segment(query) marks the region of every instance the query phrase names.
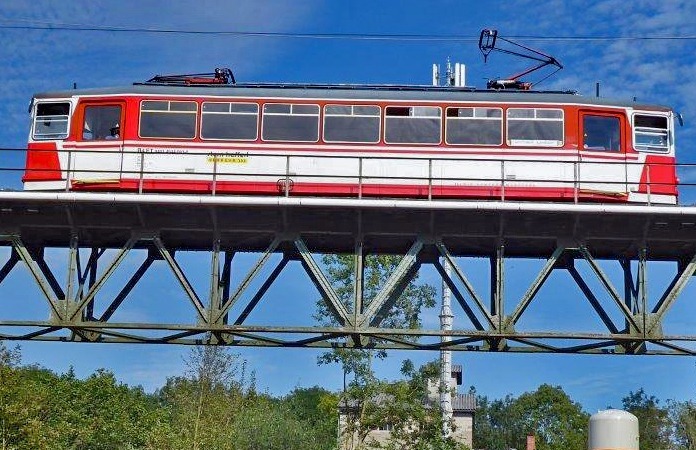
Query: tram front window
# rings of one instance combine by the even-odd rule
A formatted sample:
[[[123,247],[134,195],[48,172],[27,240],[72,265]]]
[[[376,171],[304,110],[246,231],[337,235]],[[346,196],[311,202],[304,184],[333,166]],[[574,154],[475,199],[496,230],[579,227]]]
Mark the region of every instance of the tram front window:
[[[86,106],[84,109],[84,116],[82,134],[82,140],[106,140],[119,138],[121,113],[121,106],[115,105],[99,105],[97,106]]]
[[[620,121],[618,117],[600,116],[584,115],[583,122],[584,143],[583,148],[587,150],[610,151],[620,151]]]

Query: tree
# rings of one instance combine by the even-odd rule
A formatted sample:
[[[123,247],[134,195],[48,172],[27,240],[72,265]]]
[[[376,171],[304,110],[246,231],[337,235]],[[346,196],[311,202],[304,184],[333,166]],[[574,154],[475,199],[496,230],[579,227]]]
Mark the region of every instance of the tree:
[[[443,415],[438,401],[432,402],[427,399],[427,381],[439,378],[439,364],[433,363],[427,364],[415,370],[408,360],[402,367],[402,373],[407,379],[395,382],[386,382],[374,378],[363,384],[351,383],[341,400],[344,412],[343,429],[341,434],[342,446],[354,450],[380,448],[392,450],[401,449],[428,450],[432,449],[447,450],[463,449],[464,445],[457,443],[453,438],[443,436]],[[389,437],[384,441],[378,441],[372,435],[374,430],[387,425],[391,431]]]
[[[474,428],[474,448],[485,448],[489,450],[505,450],[511,448],[525,448],[527,435],[532,434],[536,436],[537,449],[542,450],[584,450],[587,440],[588,414],[583,411],[578,403],[573,402],[561,388],[543,384],[536,391],[522,394],[517,399],[509,395],[501,399],[490,401],[485,397],[478,396]]]
[[[187,368],[185,376],[167,378],[166,384],[157,394],[169,411],[173,433],[167,445],[174,449],[193,449],[214,448],[223,450],[234,448],[229,436],[234,419],[244,407],[246,401],[245,390],[247,386],[245,362],[241,361],[239,355],[229,353],[224,347],[214,346],[196,346],[191,351],[185,362]]]
[[[669,403],[670,418],[674,426],[674,440],[679,450],[696,450],[696,405],[693,401],[681,402],[676,402],[673,401]]]
[[[477,409],[474,417],[473,434],[473,448],[481,448],[491,450],[506,450],[515,446],[514,440],[516,436],[522,432],[520,425],[516,425],[516,421],[512,416],[511,406],[515,399],[509,395],[502,399],[494,400],[490,401],[486,396],[477,395],[476,398]],[[475,390],[472,386],[469,393],[476,394]]]
[[[659,400],[653,396],[648,396],[641,387],[638,391],[630,393],[622,399],[623,408],[637,417],[639,422],[639,431],[640,447],[653,450],[667,450],[671,448],[670,436],[671,432],[671,423],[667,409],[659,406]]]
[[[536,445],[539,450],[584,450],[587,440],[589,415],[583,411],[580,405],[572,400],[560,387],[543,384],[535,392],[522,394],[512,405],[512,415],[519,420],[524,432],[519,438],[516,448],[524,448],[524,439],[527,434],[534,434],[536,438]]]
[[[307,388],[297,388],[284,398],[281,406],[285,407],[300,421],[307,424],[315,433],[315,438],[318,444],[313,448],[322,449],[333,449],[336,443],[338,414],[338,395],[317,386]]]
[[[16,407],[18,400],[18,393],[16,387],[20,379],[16,366],[19,364],[20,358],[19,348],[7,349],[1,341],[0,344],[0,445],[2,450],[9,449],[22,433],[22,429],[21,419],[17,417]]]
[[[421,327],[421,313],[423,309],[435,306],[435,288],[428,284],[418,282],[417,274],[406,287],[380,325],[385,328],[408,329],[416,329]],[[336,255],[332,254],[323,256],[322,261],[327,270],[327,277],[348,311],[354,311],[353,299],[354,281],[354,261],[352,255]],[[373,357],[382,358],[386,357],[386,352],[355,349],[336,349],[319,356],[319,364],[340,363],[345,374],[353,374],[355,382],[359,382],[363,379],[369,379],[371,375],[371,362]],[[365,308],[369,305],[400,261],[399,256],[385,255],[368,255],[364,260],[363,295]],[[325,326],[334,326],[338,324],[323,300],[317,302],[318,310],[314,317]]]
[[[320,430],[315,429],[309,421],[303,420],[285,403],[262,395],[257,397],[253,403],[247,404],[243,412],[238,414],[230,430],[230,439],[234,444],[234,449],[265,450],[304,450],[308,449],[325,450],[334,450],[335,439],[327,444]]]

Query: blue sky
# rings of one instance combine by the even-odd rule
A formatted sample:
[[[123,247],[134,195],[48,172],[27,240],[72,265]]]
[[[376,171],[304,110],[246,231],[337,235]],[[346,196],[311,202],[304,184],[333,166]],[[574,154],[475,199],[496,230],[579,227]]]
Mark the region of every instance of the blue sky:
[[[458,36],[462,39],[349,39],[37,30],[0,29],[0,100],[0,147],[24,148],[28,131],[27,107],[33,93],[50,90],[124,85],[166,73],[206,72],[216,67],[232,67],[238,81],[430,84],[432,63],[443,63],[447,57],[467,64],[467,85],[485,86],[485,78],[510,75],[527,65],[495,53],[485,66],[475,44],[481,28],[497,28],[503,36],[536,36],[556,38],[549,40],[518,39],[557,57],[566,68],[538,87],[549,89],[574,89],[593,96],[595,82],[601,82],[601,95],[670,105],[685,116],[686,126],[677,131],[679,162],[696,162],[696,40],[630,40],[626,37],[696,36],[696,3],[688,0],[517,1],[499,2],[429,1],[198,1],[40,1],[24,2],[8,0],[0,5],[0,25],[62,25],[216,31],[283,32],[297,34],[418,35]],[[464,365],[466,386],[475,385],[480,393],[493,397],[522,393],[544,383],[559,384],[589,411],[610,405],[619,406],[621,397],[640,387],[662,399],[694,399],[694,359],[667,357],[612,357],[457,353],[453,361]],[[136,346],[23,343],[24,361],[63,371],[71,365],[83,376],[100,367],[111,368],[121,380],[153,390],[168,377],[180,373],[186,348],[171,346]],[[332,390],[341,387],[342,375],[337,367],[315,367],[317,352],[308,350],[238,349],[257,372],[259,387],[280,395],[297,386],[321,385]],[[299,269],[291,266],[250,319],[254,323],[274,323],[283,318],[307,324],[317,293]],[[598,325],[565,274],[554,274],[526,315],[528,329],[548,329],[562,314],[579,317],[580,326],[592,332]],[[185,316],[191,312],[170,305],[186,304],[174,285],[152,274],[134,293],[121,314],[131,320]],[[0,319],[36,318],[46,308],[37,300],[38,293],[25,288],[27,275],[17,270],[0,290]],[[691,285],[668,315],[666,332],[694,334],[696,306],[688,304],[695,293]],[[509,269],[526,275],[520,284],[512,277],[506,290],[511,298],[519,297],[541,263],[515,261]],[[437,354],[403,352],[378,365],[379,374],[390,379],[398,375],[398,362],[406,356],[423,363]],[[657,291],[675,268],[659,264],[649,276]],[[23,154],[8,152],[0,156],[2,166],[21,166]],[[2,188],[19,188],[19,173],[3,174]],[[186,254],[182,263],[194,272],[200,256]],[[53,251],[48,259],[59,271],[65,256]],[[696,171],[680,170],[681,181],[696,182]],[[572,37],[616,37],[612,40],[561,40]],[[435,274],[425,269],[421,277],[437,285]],[[483,274],[482,261],[471,261],[475,273]],[[425,323],[436,323],[436,309],[425,316]],[[133,268],[140,262],[136,254],[126,266]],[[486,291],[480,275],[479,291]],[[0,262],[8,253],[0,249]],[[684,200],[696,198],[687,191]]]

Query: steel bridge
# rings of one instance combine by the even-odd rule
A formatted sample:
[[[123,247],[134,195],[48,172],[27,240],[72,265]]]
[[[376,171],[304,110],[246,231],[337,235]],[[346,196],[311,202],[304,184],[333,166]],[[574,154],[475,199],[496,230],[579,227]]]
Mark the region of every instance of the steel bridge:
[[[425,200],[207,196],[139,194],[0,192],[0,340],[204,344],[295,347],[340,347],[529,352],[695,355],[696,334],[671,333],[667,314],[680,297],[696,271],[696,207]],[[438,329],[395,329],[384,326],[385,317],[419,269],[430,264],[451,290],[460,310],[452,332]],[[338,326],[254,325],[247,319],[261,303],[279,301],[289,305],[300,300],[291,298],[271,299],[266,294],[289,263],[298,262],[316,288]],[[172,323],[114,320],[132,292],[157,261],[177,279],[190,310],[189,318]],[[559,296],[559,302],[572,295],[586,301],[602,329],[590,332],[557,328],[561,322],[572,325],[576,318],[559,316],[541,329],[521,329],[520,323],[551,275],[558,271],[566,272],[578,289]],[[36,284],[43,308],[36,318],[14,321],[7,309],[10,273],[24,270]],[[349,302],[341,299],[316,255],[327,253],[345,253],[354,255],[353,294]],[[365,299],[363,283],[365,257],[381,254],[397,254],[403,257],[376,295]],[[202,292],[190,280],[193,275],[176,258],[185,251],[209,256],[209,264],[194,269],[208,277],[210,286]],[[673,279],[657,295],[647,285],[649,266],[667,261],[673,268]],[[472,280],[467,257],[487,261],[487,292],[481,292]],[[116,272],[129,271],[124,262],[129,254],[139,255],[140,263],[114,291],[104,287]],[[251,252],[258,258],[245,275],[233,279],[232,261],[238,254]],[[538,271],[530,277],[510,269],[519,259],[540,261]],[[521,296],[506,295],[505,277],[528,286]],[[45,255],[57,247],[65,257],[60,269]],[[153,307],[168,308],[168,299],[145,298]],[[616,265],[619,281],[607,269]]]

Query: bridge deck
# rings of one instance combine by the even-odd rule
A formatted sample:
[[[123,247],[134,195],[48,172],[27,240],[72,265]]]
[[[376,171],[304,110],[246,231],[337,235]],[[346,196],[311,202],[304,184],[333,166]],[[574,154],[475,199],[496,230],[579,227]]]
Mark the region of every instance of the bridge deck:
[[[356,199],[289,197],[251,197],[137,194],[0,192],[0,233],[20,233],[27,245],[67,247],[73,232],[77,232],[81,246],[118,248],[128,239],[133,230],[150,230],[156,233],[173,249],[209,250],[216,235],[220,238],[221,248],[240,251],[263,251],[278,233],[291,235],[298,232],[312,252],[353,252],[357,236],[362,235],[366,252],[405,252],[417,236],[441,239],[454,255],[491,255],[500,241],[504,244],[506,256],[547,257],[558,244],[583,243],[596,258],[634,258],[641,248],[648,248],[648,260],[681,260],[692,257],[696,252],[696,207],[500,202],[404,200],[396,199]]]

